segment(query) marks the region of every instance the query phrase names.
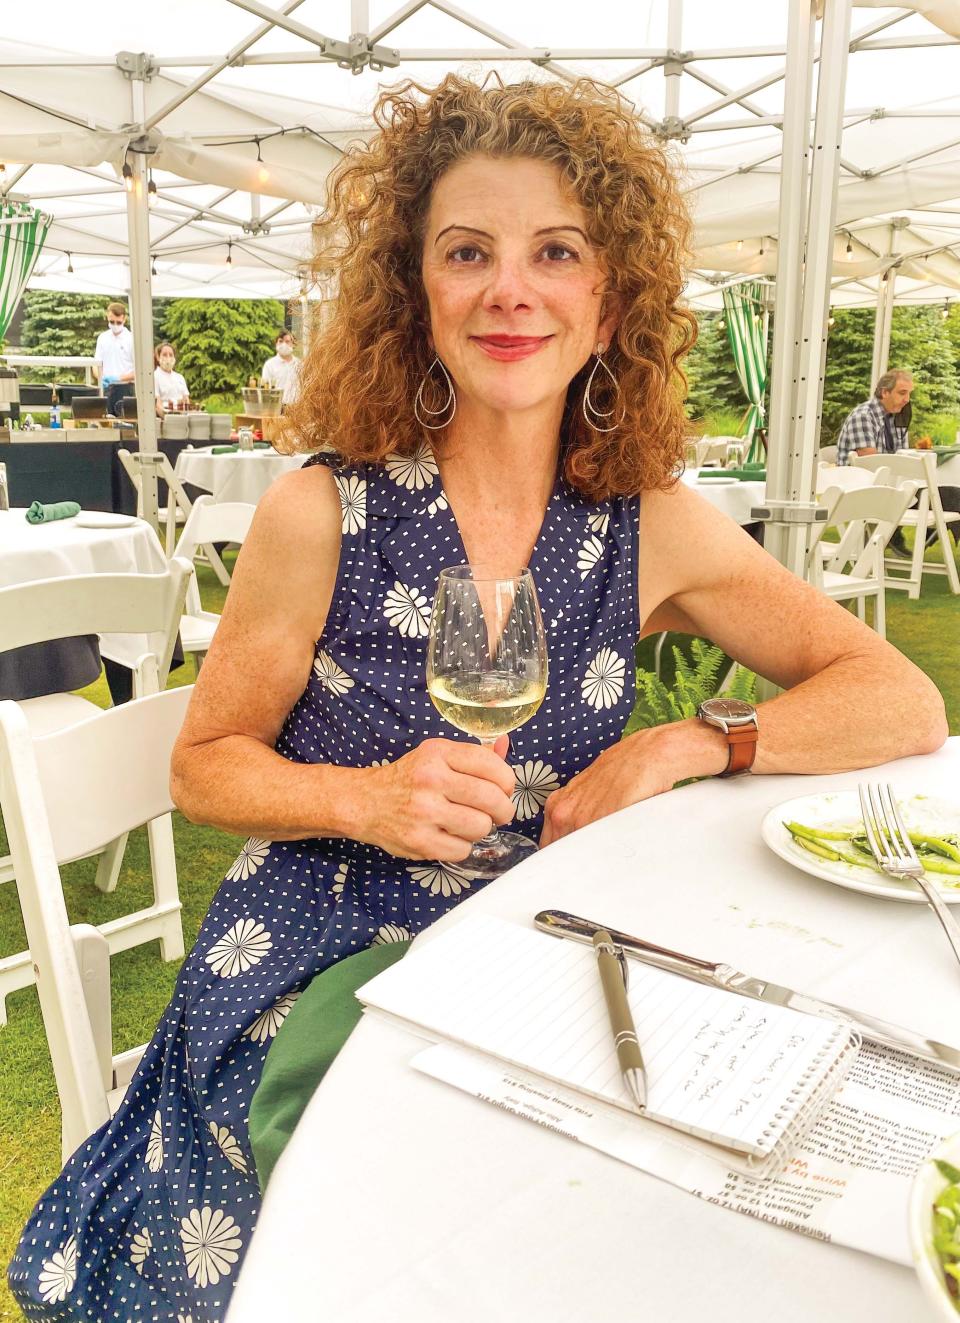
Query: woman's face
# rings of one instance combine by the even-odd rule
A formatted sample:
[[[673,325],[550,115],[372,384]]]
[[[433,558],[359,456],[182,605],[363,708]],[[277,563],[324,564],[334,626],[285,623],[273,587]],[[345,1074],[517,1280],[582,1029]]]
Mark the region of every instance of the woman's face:
[[[613,309],[601,319],[604,278],[598,255],[587,239],[586,215],[552,164],[530,158],[502,159],[474,156],[450,168],[436,184],[429,209],[422,264],[434,349],[454,378],[459,396],[499,411],[526,411],[563,397],[570,382],[599,343],[608,344],[617,324]]]
[[[171,349],[167,348],[160,351],[158,358],[159,366],[166,371],[172,371],[175,365],[175,355]]]

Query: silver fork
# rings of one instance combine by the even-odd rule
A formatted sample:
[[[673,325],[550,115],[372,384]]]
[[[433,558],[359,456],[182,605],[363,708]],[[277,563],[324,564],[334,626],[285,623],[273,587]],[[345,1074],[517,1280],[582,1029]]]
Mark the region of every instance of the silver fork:
[[[937,917],[953,949],[956,958],[960,963],[960,927],[942,898],[936,885],[927,878],[906,829],[888,783],[875,786],[860,784],[858,788],[866,836],[875,860],[884,872],[899,879],[911,879],[919,886]]]

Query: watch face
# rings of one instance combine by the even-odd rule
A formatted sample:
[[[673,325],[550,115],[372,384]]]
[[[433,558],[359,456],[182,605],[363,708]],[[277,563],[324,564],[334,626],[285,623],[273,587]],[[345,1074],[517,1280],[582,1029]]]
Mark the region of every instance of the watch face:
[[[708,699],[702,706],[704,711],[711,717],[717,717],[734,724],[755,719],[755,710],[752,705],[742,700],[731,698]]]

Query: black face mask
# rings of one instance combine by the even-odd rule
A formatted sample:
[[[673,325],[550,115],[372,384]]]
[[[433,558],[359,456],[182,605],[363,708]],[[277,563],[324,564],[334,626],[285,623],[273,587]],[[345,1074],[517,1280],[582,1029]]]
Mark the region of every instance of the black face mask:
[[[912,419],[912,405],[910,401],[907,401],[898,414],[893,416],[893,422],[896,427],[902,430],[908,429]]]

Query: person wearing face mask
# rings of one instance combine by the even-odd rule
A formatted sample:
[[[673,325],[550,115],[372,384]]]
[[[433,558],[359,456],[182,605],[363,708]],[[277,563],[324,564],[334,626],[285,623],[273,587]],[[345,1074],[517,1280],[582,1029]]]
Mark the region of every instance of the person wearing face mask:
[[[99,335],[96,342],[94,372],[108,400],[107,408],[110,413],[115,413],[118,400],[127,393],[124,387],[135,380],[132,334],[126,325],[126,311],[122,303],[110,302],[107,309],[107,329]]]
[[[294,340],[290,331],[282,330],[276,337],[276,354],[265,362],[260,376],[267,387],[283,390],[282,403],[285,406],[295,403],[299,396],[300,384],[300,360],[294,357]]]
[[[175,348],[168,342],[164,342],[155,348],[155,363],[154,386],[157,414],[161,415],[168,409],[189,399],[189,391],[183,376],[174,370],[176,359]]]

